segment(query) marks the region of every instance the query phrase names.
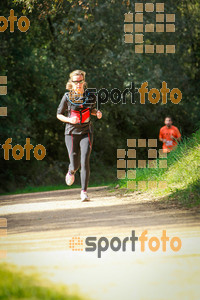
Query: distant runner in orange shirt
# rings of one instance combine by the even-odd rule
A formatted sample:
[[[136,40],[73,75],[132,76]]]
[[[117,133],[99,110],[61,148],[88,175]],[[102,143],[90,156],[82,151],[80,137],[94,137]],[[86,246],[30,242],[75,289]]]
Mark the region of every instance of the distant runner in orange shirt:
[[[181,138],[181,135],[177,127],[173,126],[172,123],[172,118],[168,116],[167,116],[164,121],[165,125],[160,129],[159,138],[160,141],[163,142],[163,152],[169,152],[174,149],[177,145],[177,142],[179,142]]]

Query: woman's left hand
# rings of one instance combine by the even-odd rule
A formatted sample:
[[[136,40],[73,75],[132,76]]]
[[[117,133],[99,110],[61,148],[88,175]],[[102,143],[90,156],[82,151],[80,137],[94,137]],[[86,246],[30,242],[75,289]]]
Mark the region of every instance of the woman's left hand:
[[[98,119],[101,119],[102,117],[102,112],[98,110],[96,115]]]

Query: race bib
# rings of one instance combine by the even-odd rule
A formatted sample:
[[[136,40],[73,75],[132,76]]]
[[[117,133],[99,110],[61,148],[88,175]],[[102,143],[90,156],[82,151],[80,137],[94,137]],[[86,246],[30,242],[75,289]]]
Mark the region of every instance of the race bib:
[[[173,141],[166,141],[166,146],[172,146],[173,145]]]

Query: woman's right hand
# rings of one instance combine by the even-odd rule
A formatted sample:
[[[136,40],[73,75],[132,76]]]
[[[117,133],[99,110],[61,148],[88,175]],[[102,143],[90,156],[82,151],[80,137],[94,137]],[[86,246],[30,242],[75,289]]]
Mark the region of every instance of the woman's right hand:
[[[79,122],[79,118],[76,116],[72,117],[69,118],[69,123],[74,124],[80,123]]]

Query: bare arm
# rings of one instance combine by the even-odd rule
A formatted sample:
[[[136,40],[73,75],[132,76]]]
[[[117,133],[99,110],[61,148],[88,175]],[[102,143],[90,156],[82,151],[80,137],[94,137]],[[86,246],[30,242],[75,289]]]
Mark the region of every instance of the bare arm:
[[[160,141],[164,143],[166,142],[166,139],[159,138]]]
[[[181,137],[179,137],[175,138],[172,134],[171,139],[177,141],[175,142],[180,142],[181,141]]]
[[[57,119],[58,119],[63,122],[68,123],[69,122],[69,118],[65,116],[62,114],[57,114]]]
[[[72,118],[64,116],[63,114],[57,114],[57,118],[61,121],[67,123],[75,124],[79,122],[78,117],[72,117]]]
[[[91,115],[97,116],[98,119],[101,119],[102,117],[102,112],[100,110],[94,109],[91,111]]]
[[[91,111],[91,115],[92,115],[96,116],[97,112],[97,109],[96,108]]]

